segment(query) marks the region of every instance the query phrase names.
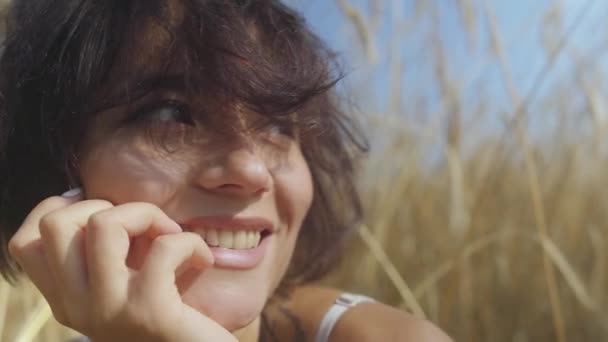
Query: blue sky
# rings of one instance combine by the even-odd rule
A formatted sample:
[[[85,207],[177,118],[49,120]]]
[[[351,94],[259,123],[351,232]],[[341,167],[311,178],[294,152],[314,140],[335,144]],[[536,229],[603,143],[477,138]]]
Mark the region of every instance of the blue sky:
[[[583,9],[587,8],[584,18],[571,35],[568,45],[538,90],[536,99],[541,100],[543,94],[559,83],[567,82],[572,73],[574,56],[581,56],[586,62],[602,70],[607,70],[605,48],[608,44],[608,29],[604,23],[608,15],[608,0],[468,0],[477,18],[472,36],[465,33],[462,16],[454,0],[424,0],[435,5],[437,15],[433,16],[429,10],[409,29],[408,34],[397,38],[399,49],[395,55],[403,61],[403,70],[400,76],[402,88],[399,96],[404,112],[420,111],[430,113],[441,112],[435,67],[433,44],[430,38],[432,30],[438,30],[448,63],[448,74],[451,81],[460,87],[460,97],[465,113],[483,101],[489,102],[497,117],[488,119],[489,127],[496,127],[499,113],[511,111],[513,107],[505,89],[499,65],[489,52],[490,44],[487,19],[481,5],[485,2],[494,14],[503,43],[507,62],[512,71],[513,79],[518,92],[524,96],[531,92],[535,81],[548,62],[546,51],[543,47],[543,39],[559,41],[567,29],[571,27]],[[406,23],[412,22],[411,15],[421,0],[380,0],[384,5],[380,23],[375,33],[375,44],[381,56],[376,65],[370,65],[361,53],[361,49],[351,24],[346,21],[333,0],[288,0],[287,3],[295,7],[305,16],[312,27],[330,46],[341,54],[350,73],[347,80],[349,87],[359,91],[355,99],[363,110],[373,112],[389,111],[388,102],[391,78],[389,48],[393,20],[401,20]],[[365,14],[369,14],[368,1],[360,0],[350,0],[350,3]],[[556,21],[547,20],[547,14],[553,8],[559,8],[558,26],[553,25]],[[549,115],[537,115],[536,121],[543,120],[541,126],[546,127]]]

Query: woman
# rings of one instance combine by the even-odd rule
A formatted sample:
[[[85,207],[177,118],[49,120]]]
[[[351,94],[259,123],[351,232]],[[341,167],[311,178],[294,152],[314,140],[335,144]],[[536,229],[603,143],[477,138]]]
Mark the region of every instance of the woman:
[[[43,293],[58,321],[98,341],[313,341],[444,341],[448,338],[435,327],[382,304],[329,289],[302,287],[327,273],[345,239],[356,226],[361,210],[354,184],[355,157],[366,146],[348,116],[341,112],[331,89],[337,80],[332,53],[309,31],[301,18],[277,1],[171,0],[31,0],[15,2],[9,13],[8,34],[0,63],[0,90],[3,96],[0,175],[2,236],[7,243],[2,270],[9,278],[17,267],[23,270]]]

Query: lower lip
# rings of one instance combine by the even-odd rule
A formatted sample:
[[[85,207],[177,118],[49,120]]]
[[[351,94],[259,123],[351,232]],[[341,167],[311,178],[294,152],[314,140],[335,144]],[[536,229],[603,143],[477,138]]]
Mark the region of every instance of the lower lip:
[[[263,259],[266,253],[269,244],[269,240],[274,236],[270,235],[264,238],[257,247],[249,249],[238,250],[219,247],[209,247],[214,257],[214,268],[220,268],[241,270],[252,269],[259,265]]]

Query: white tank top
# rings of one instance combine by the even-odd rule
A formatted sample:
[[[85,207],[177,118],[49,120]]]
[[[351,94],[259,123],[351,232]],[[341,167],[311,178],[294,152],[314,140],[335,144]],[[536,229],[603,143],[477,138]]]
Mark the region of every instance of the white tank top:
[[[368,302],[375,302],[375,300],[366,296],[347,293],[343,293],[336,300],[324,316],[321,322],[315,338],[315,342],[329,342],[329,337],[335,325],[343,314],[349,309],[361,303]]]

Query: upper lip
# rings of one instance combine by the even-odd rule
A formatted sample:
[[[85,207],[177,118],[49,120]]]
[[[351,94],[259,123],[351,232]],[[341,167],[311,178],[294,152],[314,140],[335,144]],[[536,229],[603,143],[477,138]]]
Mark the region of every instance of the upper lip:
[[[242,230],[249,231],[258,231],[262,232],[264,231],[273,232],[276,230],[276,226],[270,220],[260,217],[239,217],[217,216],[199,216],[178,222],[181,227],[186,231],[190,231],[194,229],[210,229],[236,231]]]

